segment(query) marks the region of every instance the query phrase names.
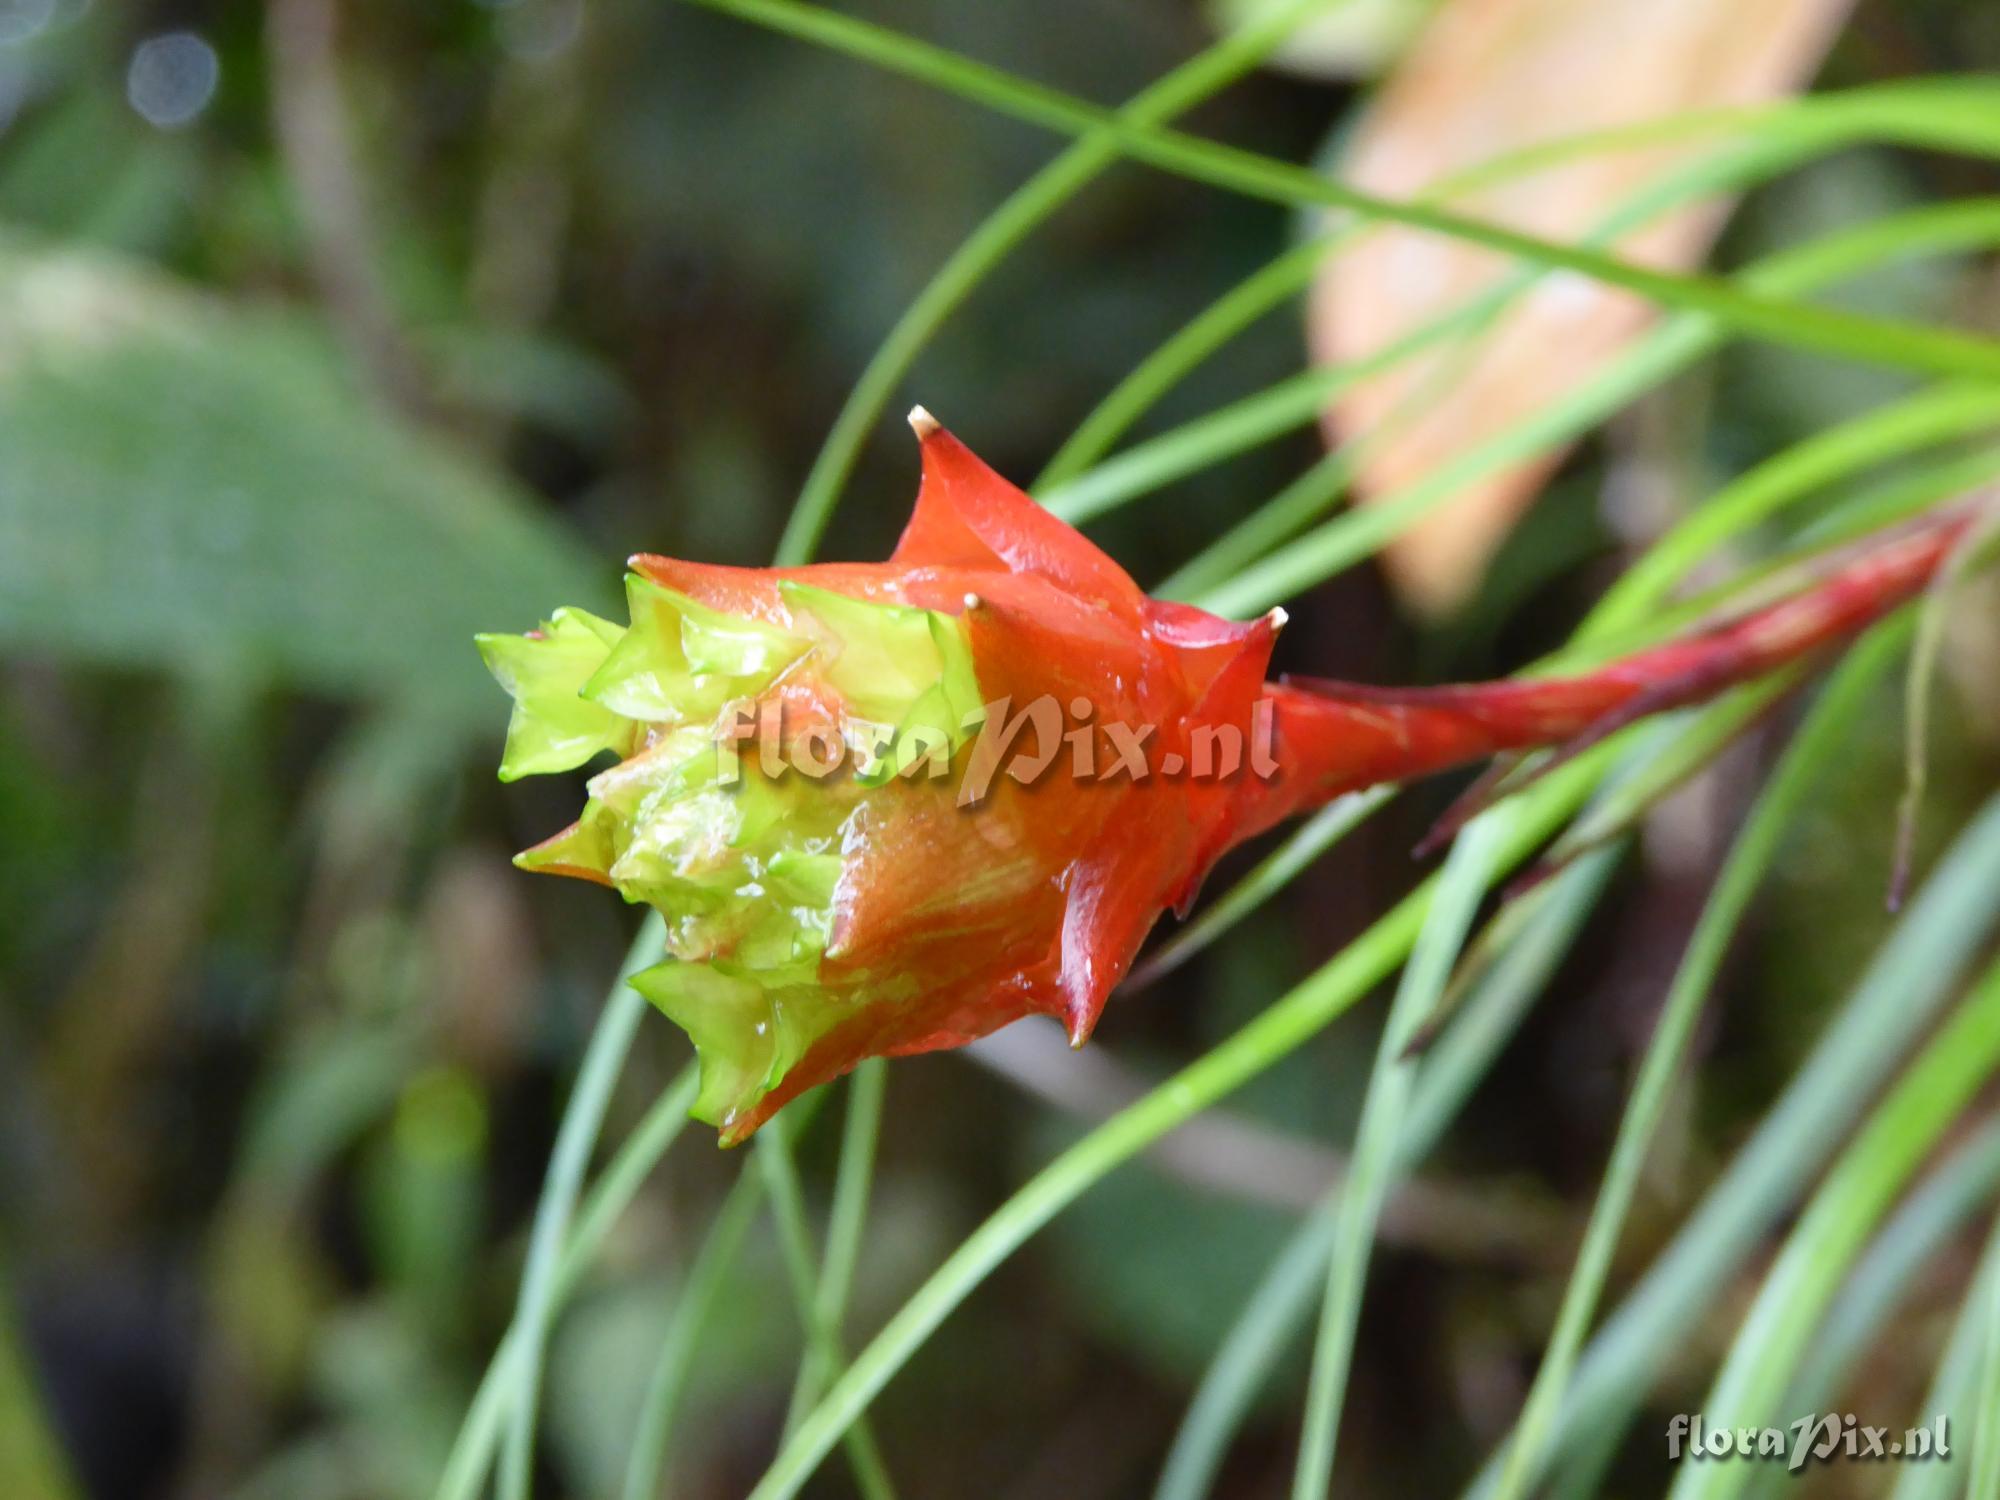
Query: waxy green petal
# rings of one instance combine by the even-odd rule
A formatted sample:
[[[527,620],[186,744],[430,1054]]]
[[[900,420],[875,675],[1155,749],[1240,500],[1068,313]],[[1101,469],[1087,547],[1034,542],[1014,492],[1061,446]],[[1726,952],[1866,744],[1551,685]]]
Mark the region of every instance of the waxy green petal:
[[[579,696],[586,682],[601,668],[626,632],[623,628],[578,609],[558,609],[539,633],[529,635],[483,634],[475,638],[488,668],[515,701],[499,776],[504,781],[576,768],[605,750],[626,751],[632,743],[632,723],[609,708]]]
[[[780,584],[780,593],[803,624],[818,628],[815,670],[840,695],[850,715],[886,730],[876,738],[894,750],[861,770],[863,781],[877,782],[920,761],[931,745],[941,744],[956,752],[976,731],[981,698],[964,620],[941,612],[859,599],[789,581]]]
[[[810,650],[810,642],[770,624],[713,610],[633,573],[626,578],[632,626],[582,689],[587,698],[627,718],[659,724],[710,722],[726,704],[760,693]]]
[[[877,784],[900,771],[913,772],[935,746],[945,762],[976,733],[981,699],[964,620],[940,612],[857,599],[789,581],[779,584],[789,626],[723,613],[635,574],[626,581],[633,624],[626,630],[569,610],[558,614],[541,641],[501,636],[487,657],[519,702],[520,745],[509,739],[509,772],[568,769],[608,746],[626,757],[590,779],[589,802],[577,824],[517,858],[523,868],[592,875],[663,915],[669,961],[634,978],[634,984],[692,1037],[703,1068],[695,1115],[725,1128],[750,1113],[814,1042],[852,1013],[854,998],[820,983],[851,831]],[[844,775],[764,774],[758,750],[733,734],[745,709],[796,677],[836,701],[852,755]]]

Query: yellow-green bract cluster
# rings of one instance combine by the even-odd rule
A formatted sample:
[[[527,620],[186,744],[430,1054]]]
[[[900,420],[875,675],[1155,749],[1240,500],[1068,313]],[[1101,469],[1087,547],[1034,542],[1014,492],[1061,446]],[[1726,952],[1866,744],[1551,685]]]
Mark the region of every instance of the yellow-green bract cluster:
[[[779,585],[785,624],[719,612],[637,575],[628,576],[629,629],[576,609],[560,609],[535,634],[480,636],[482,656],[515,703],[500,773],[503,780],[576,768],[609,750],[620,762],[592,777],[584,814],[570,829],[516,858],[522,867],[600,878],[663,917],[670,959],[631,981],[691,1036],[701,1057],[698,1116],[724,1127],[778,1083],[811,1043],[838,1022],[858,998],[819,983],[854,813],[868,790],[940,739],[955,752],[976,722],[979,696],[962,620],[932,611],[855,599],[791,581]],[[760,698],[804,672],[844,704],[843,733],[861,758],[856,774],[827,780],[762,774],[754,748],[741,756],[728,729]]]

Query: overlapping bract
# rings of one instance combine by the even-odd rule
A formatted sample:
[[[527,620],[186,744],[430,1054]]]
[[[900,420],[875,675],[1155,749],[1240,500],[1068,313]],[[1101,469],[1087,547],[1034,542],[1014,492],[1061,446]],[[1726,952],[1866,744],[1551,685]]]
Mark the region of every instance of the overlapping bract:
[[[780,569],[725,568],[642,555],[631,562],[629,628],[563,609],[533,635],[482,637],[487,663],[516,700],[501,777],[567,770],[611,753],[576,824],[518,857],[523,867],[597,880],[662,913],[670,958],[633,981],[693,1038],[702,1062],[696,1113],[739,1141],[791,1097],[872,1057],[961,1045],[1031,1013],[1056,1017],[1080,1046],[1162,910],[1185,907],[1215,859],[1235,843],[1348,790],[1432,772],[1504,750],[1591,743],[1640,715],[1694,702],[1849,637],[1925,587],[1985,512],[1953,506],[1869,542],[1793,597],[1575,677],[1394,690],[1320,681],[1265,683],[1278,614],[1244,625],[1145,596],[1120,567],[919,414],[924,473],[916,510],[889,562]],[[1054,747],[1032,726],[1019,750],[1046,775],[1001,775],[968,803],[958,791],[989,746],[984,729],[1039,701],[1064,713]],[[1147,735],[1145,767],[1085,775],[1063,749],[1114,725]],[[1186,775],[1221,733],[1249,744],[1269,730],[1255,773]],[[820,735],[854,752],[839,774],[803,775],[792,751]],[[776,710],[776,743],[747,742],[737,730]]]
[[[887,563],[746,570],[638,556],[628,582],[629,628],[564,609],[534,635],[482,637],[487,662],[515,699],[502,778],[576,768],[609,751],[619,760],[593,777],[579,822],[518,858],[523,867],[600,881],[663,914],[671,958],[633,981],[693,1038],[703,1062],[698,1114],[739,1140],[791,1096],[870,1057],[959,1045],[1029,1013],[1054,1015],[1081,1044],[1160,910],[1187,898],[1243,820],[1241,780],[1071,774],[1065,757],[1033,784],[1002,773],[972,806],[957,795],[985,715],[1049,698],[1093,722],[1148,726],[1153,755],[1186,754],[1195,729],[1226,724],[1245,735],[1262,689],[1275,620],[1242,625],[1147,598],[1116,563],[990,470],[936,424],[920,421],[924,477],[915,514]],[[802,775],[785,752],[815,725],[839,734],[854,753],[835,776]],[[733,736],[774,703],[784,708],[779,754]],[[931,758],[906,753],[940,744],[954,774],[933,777]]]

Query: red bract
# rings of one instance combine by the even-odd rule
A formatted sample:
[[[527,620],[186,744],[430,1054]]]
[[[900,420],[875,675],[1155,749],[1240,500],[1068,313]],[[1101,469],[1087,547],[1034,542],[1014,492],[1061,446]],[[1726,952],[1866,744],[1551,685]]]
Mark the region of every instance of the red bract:
[[[957,1046],[1031,1013],[1055,1017],[1081,1046],[1160,912],[1188,905],[1215,859],[1239,841],[1341,793],[1510,749],[1603,731],[1637,713],[1688,701],[1858,628],[1928,578],[1962,524],[1921,528],[1776,609],[1577,679],[1396,692],[1320,683],[1265,683],[1279,612],[1245,625],[1146,596],[1117,564],[917,413],[924,474],[915,512],[889,562],[746,570],[644,556],[632,559],[630,628],[563,610],[531,637],[483,637],[489,662],[517,700],[502,777],[573,767],[611,751],[580,822],[520,857],[524,866],[601,881],[662,913],[670,958],[633,981],[693,1037],[703,1064],[697,1113],[739,1141],[789,1099],[867,1058]]]

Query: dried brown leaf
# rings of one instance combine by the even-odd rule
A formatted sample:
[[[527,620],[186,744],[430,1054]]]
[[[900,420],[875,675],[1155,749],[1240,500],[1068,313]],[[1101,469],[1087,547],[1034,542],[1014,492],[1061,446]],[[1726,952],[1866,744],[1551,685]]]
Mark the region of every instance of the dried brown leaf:
[[[1750,105],[1789,93],[1808,81],[1841,25],[1852,0],[1448,0],[1369,108],[1340,169],[1346,181],[1388,197],[1409,198],[1498,156],[1539,143],[1698,109]],[[1547,275],[1474,339],[1411,361],[1351,389],[1327,416],[1331,442],[1369,438],[1357,481],[1363,501],[1395,492],[1575,389],[1642,330],[1654,313],[1645,300],[1564,271]],[[1312,295],[1309,323],[1313,355],[1321,362],[1354,361],[1466,301],[1509,273],[1507,259],[1437,235],[1389,226],[1372,232],[1330,258]],[[1557,448],[1469,487],[1390,548],[1386,561],[1401,595],[1423,612],[1448,613],[1476,586],[1491,555],[1564,455]],[[1642,186],[1681,166],[1701,144],[1676,144],[1604,152],[1449,198],[1455,209],[1554,240],[1584,238]],[[1699,264],[1733,204],[1715,197],[1657,219],[1615,245],[1629,259],[1667,270]]]

